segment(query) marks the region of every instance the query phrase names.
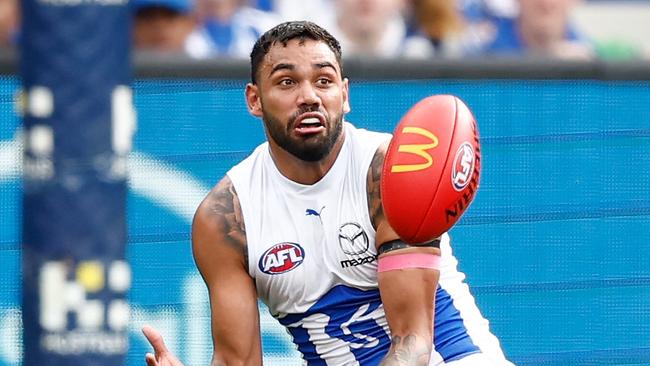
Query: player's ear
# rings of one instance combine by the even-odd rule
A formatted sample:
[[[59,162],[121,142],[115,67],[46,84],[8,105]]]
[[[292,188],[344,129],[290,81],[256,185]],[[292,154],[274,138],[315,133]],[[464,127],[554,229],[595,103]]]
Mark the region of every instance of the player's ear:
[[[262,117],[263,113],[262,112],[261,97],[259,93],[259,88],[257,84],[248,83],[245,90],[245,94],[247,105],[249,112],[254,116],[258,117]]]
[[[343,107],[343,112],[345,113],[349,113],[351,109],[349,101],[349,82],[348,78],[344,78],[343,81],[342,85]]]

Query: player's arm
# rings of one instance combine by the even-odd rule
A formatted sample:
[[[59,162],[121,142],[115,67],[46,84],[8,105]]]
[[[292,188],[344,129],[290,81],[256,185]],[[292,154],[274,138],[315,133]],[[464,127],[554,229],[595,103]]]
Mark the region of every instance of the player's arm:
[[[211,319],[214,350],[212,365],[262,365],[262,357],[256,288],[253,280],[248,272],[247,251],[244,222],[237,195],[230,179],[226,177],[213,189],[200,205],[195,215],[192,227],[192,235],[193,253],[196,264],[208,288],[211,308]]]
[[[197,209],[192,226],[193,255],[198,268],[209,290],[214,351],[211,366],[221,365],[262,365],[262,358],[256,290],[252,278],[248,275],[245,230],[237,195],[231,181],[226,177],[210,192]],[[148,353],[145,358],[147,366],[184,366],[166,347],[162,337],[156,329],[145,325],[143,332],[154,349],[154,354]]]
[[[437,260],[440,253],[434,243],[423,246],[409,246],[401,241],[384,216],[381,201],[380,183],[382,167],[388,144],[388,141],[376,151],[368,173],[367,186],[369,211],[376,231],[376,244],[378,248],[380,267],[378,278],[379,289],[391,334],[391,346],[389,352],[382,361],[382,365],[428,365],[433,343],[433,322],[436,290],[440,272],[433,268],[421,268],[426,266],[413,266],[407,265],[402,269],[389,269],[395,267],[399,268],[402,258],[430,260]],[[382,261],[386,263],[392,264],[388,270],[381,270]]]

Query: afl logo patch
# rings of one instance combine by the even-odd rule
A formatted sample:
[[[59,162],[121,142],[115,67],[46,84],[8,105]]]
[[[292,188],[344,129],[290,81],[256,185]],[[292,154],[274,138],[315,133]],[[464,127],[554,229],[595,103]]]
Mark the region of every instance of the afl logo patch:
[[[470,183],[473,172],[475,160],[475,154],[472,145],[466,142],[459,146],[454,158],[451,177],[454,190],[461,191]]]
[[[297,267],[303,262],[305,254],[303,249],[298,243],[284,242],[274,245],[263,253],[259,260],[258,267],[262,272],[273,275],[285,273],[292,270]]]

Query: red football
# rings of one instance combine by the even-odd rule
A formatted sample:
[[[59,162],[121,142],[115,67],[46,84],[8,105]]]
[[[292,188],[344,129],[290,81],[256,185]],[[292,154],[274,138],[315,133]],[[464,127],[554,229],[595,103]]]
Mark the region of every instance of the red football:
[[[455,224],[471,203],[478,188],[480,171],[480,144],[476,121],[468,107],[457,97],[450,95],[434,95],[421,100],[410,109],[396,127],[385,158],[381,180],[381,190],[383,209],[389,223],[403,241],[413,244],[422,243],[432,240],[447,231]]]

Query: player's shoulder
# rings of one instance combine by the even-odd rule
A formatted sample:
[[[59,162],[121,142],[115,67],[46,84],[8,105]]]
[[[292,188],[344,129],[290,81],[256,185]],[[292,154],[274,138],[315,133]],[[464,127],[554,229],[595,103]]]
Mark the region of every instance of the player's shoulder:
[[[230,177],[226,175],[209,191],[197,208],[195,215],[195,219],[207,219],[209,218],[218,219],[225,215],[231,214],[239,206],[237,193]]]
[[[245,247],[245,230],[238,196],[231,180],[228,176],[224,176],[211,190],[202,201],[198,207],[195,214],[192,226],[193,240],[200,239],[205,236],[217,239],[222,238]]]
[[[239,268],[247,269],[247,245],[244,225],[237,195],[230,178],[226,176],[209,192],[197,208],[192,225],[192,251],[197,266],[205,278],[214,278],[205,274],[214,273],[215,267],[232,268],[227,265],[234,264]]]
[[[213,235],[227,235],[234,230],[243,231],[244,223],[241,217],[241,208],[238,197],[230,177],[225,176],[214,186],[201,202],[196,210],[192,224],[192,233],[206,231]]]
[[[268,142],[264,142],[259,145],[248,155],[229,169],[226,176],[231,180],[231,183],[240,188],[241,185],[251,180],[253,175],[257,172],[258,168],[268,160],[269,150]]]
[[[373,164],[378,165],[376,164],[382,165],[384,160],[387,153],[390,142],[390,140],[385,140],[378,145],[373,156]]]

